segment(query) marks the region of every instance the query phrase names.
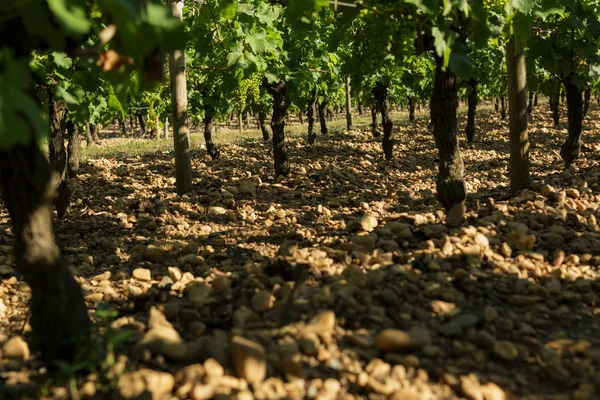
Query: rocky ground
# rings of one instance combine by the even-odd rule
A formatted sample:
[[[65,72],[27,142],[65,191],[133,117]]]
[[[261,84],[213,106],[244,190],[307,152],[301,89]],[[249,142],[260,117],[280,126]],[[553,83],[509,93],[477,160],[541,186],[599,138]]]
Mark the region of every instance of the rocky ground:
[[[545,109],[538,107],[531,122],[533,189],[508,197],[508,124],[489,112],[480,114],[476,144],[463,147],[468,192],[468,218],[459,229],[447,229],[435,196],[436,150],[425,120],[397,127],[395,161],[383,161],[379,142],[366,132],[332,134],[309,147],[303,138],[290,140],[288,149],[294,171],[286,181],[273,179],[269,144],[256,141],[221,146],[222,159],[211,162],[202,150],[193,154],[194,189],[181,198],[174,193],[172,155],[167,151],[141,156],[88,159],[74,184],[76,200],[69,216],[57,224],[58,237],[84,290],[94,325],[98,358],[63,367],[62,374],[48,374],[27,346],[27,286],[14,274],[9,223],[6,213],[0,210],[0,398],[34,398],[271,399],[465,399],[484,400],[521,399],[600,399],[600,326],[598,305],[600,245],[598,224],[600,197],[600,113],[595,109],[586,121],[583,159],[565,172],[557,152],[566,135],[565,123],[555,129]]]

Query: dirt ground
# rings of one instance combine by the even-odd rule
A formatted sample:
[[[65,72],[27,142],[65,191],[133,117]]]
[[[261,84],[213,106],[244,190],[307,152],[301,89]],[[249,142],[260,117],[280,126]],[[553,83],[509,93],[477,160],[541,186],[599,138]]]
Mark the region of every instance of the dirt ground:
[[[394,161],[383,160],[380,141],[366,131],[341,132],[319,137],[311,147],[302,136],[287,141],[293,174],[285,180],[273,179],[270,143],[255,139],[221,145],[221,159],[212,162],[201,148],[193,151],[194,189],[182,197],[175,195],[173,155],[168,148],[140,155],[88,156],[73,184],[73,205],[68,216],[56,224],[57,237],[83,289],[94,322],[94,352],[79,363],[61,366],[60,372],[48,372],[27,345],[28,289],[13,269],[11,228],[6,211],[0,210],[0,396],[8,398],[271,399],[532,399],[600,399],[600,327],[598,302],[600,254],[599,213],[600,199],[600,112],[594,107],[585,121],[583,158],[565,171],[558,152],[566,136],[566,121],[554,128],[546,105],[537,107],[530,121],[532,188],[510,198],[508,191],[508,123],[488,109],[478,115],[476,142],[469,147],[461,136],[468,201],[467,219],[459,229],[448,229],[435,195],[436,152],[427,119],[397,123]],[[119,139],[107,139],[102,146],[109,148]]]

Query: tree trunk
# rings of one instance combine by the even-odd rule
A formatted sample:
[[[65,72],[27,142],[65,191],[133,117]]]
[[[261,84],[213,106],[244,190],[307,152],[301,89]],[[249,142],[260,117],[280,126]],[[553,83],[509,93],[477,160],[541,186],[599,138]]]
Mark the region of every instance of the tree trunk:
[[[501,119],[504,120],[506,119],[507,112],[506,111],[506,101],[504,96],[502,96],[501,99]]]
[[[358,108],[358,112],[360,117],[362,117],[364,113],[363,106],[361,101],[359,101],[357,106]]]
[[[320,124],[321,132],[322,135],[327,135],[328,133],[327,123],[325,114],[327,109],[328,102],[326,98],[323,101],[318,104],[318,111]]]
[[[467,139],[468,143],[472,143],[474,141],[475,133],[475,124],[476,110],[478,103],[477,87],[477,83],[472,79],[469,83],[468,106],[467,122],[465,132]]]
[[[87,123],[86,126],[86,147],[90,147],[95,145],[95,143],[91,134],[91,128],[89,123]]]
[[[51,181],[51,169],[35,140],[30,145],[13,147],[10,151],[0,152],[0,175],[6,206],[12,221],[14,238],[14,252],[17,268],[31,289],[31,321],[33,346],[41,351],[43,359],[47,362],[57,361],[61,359],[71,361],[80,347],[82,339],[89,337],[90,323],[81,290],[71,273],[57,246],[53,232],[51,205],[55,188]]]
[[[561,148],[560,154],[565,163],[566,168],[570,167],[573,162],[579,158],[580,154],[582,130],[583,111],[582,94],[578,86],[572,81],[572,76],[568,76],[563,79],[567,100],[568,126],[568,135],[567,139]]]
[[[346,123],[347,131],[350,131],[352,128],[352,123],[351,102],[351,81],[350,77],[346,77]]]
[[[314,129],[315,118],[315,114],[319,113],[317,112],[318,97],[318,93],[317,89],[314,89],[312,98],[308,102],[307,116],[308,122],[308,143],[313,144],[316,139],[316,133]]]
[[[529,91],[529,97],[528,101],[527,110],[528,115],[531,115],[532,113],[533,107],[533,103],[534,95],[533,91]]]
[[[67,121],[68,145],[67,149],[68,155],[68,159],[67,168],[69,176],[74,176],[79,169],[81,157],[81,145],[79,133],[78,128],[72,121]]]
[[[220,154],[219,150],[213,141],[212,137],[215,132],[215,123],[214,110],[209,106],[205,106],[204,129],[204,135],[207,151],[212,160],[216,160]]]
[[[141,113],[137,113],[136,116],[141,130],[142,134],[145,134],[146,132],[146,119],[145,115]]]
[[[381,134],[378,130],[378,128],[377,115],[378,111],[376,103],[375,105],[371,106],[370,111],[371,109],[372,125],[371,123],[372,134],[375,138],[379,138]]]
[[[409,121],[412,122],[415,120],[415,107],[414,98],[413,96],[409,96],[408,101],[409,99]]]
[[[100,142],[100,138],[99,140],[97,125],[95,124],[89,124],[89,131],[91,136],[94,143],[99,144]]]
[[[282,81],[277,84],[269,88],[269,92],[273,97],[273,113],[271,122],[271,126],[273,133],[273,146],[274,168],[276,177],[289,175],[290,167],[285,148],[285,119],[287,115],[289,105],[287,95],[287,84]]]
[[[381,112],[382,117],[383,137],[382,147],[386,159],[391,160],[393,156],[393,123],[391,120],[389,112],[388,86],[379,82],[377,82],[373,89],[373,95],[377,102],[377,107]]]
[[[497,112],[499,111],[499,100],[496,96],[494,99],[494,111]]]
[[[262,106],[261,106],[258,112],[258,121],[263,138],[264,142],[269,140],[269,133],[266,126],[266,116],[267,116]]]
[[[49,96],[49,112],[50,134],[48,143],[49,147],[49,162],[55,174],[53,178],[53,182],[56,186],[56,192],[57,196],[54,200],[54,204],[57,210],[58,218],[62,218],[66,213],[68,209],[70,200],[70,189],[67,180],[67,152],[65,146],[65,135],[67,119],[67,109],[65,101],[55,101],[51,92],[48,92]]]
[[[534,96],[533,106],[536,107],[540,104],[539,103],[538,95],[536,92]]]
[[[433,133],[439,153],[438,175],[436,185],[438,198],[447,213],[447,224],[452,227],[459,226],[464,216],[466,194],[463,177],[464,167],[459,145],[458,135],[457,114],[458,103],[457,94],[457,76],[448,69],[443,70],[443,59],[436,57],[436,68],[434,86],[430,106],[430,112],[433,129]]]
[[[173,130],[176,170],[176,189],[178,194],[182,195],[190,189],[192,184],[192,175],[190,155],[189,133],[187,117],[188,116],[186,79],[185,68],[185,55],[184,51],[178,50],[169,54],[169,64],[171,88]],[[173,15],[182,20],[183,0],[168,0]]]
[[[238,111],[238,128],[239,132],[243,132],[243,128],[242,113],[241,111]]]
[[[591,97],[591,87],[588,86],[585,91],[584,94],[583,114],[583,118],[585,118],[587,115],[589,110]]]
[[[123,120],[122,118],[117,121],[119,121],[119,125],[122,133],[124,135],[128,134],[127,133],[124,118]]]
[[[510,160],[510,164],[509,168],[511,192],[515,193],[529,187],[530,173],[528,127],[528,116],[526,92],[526,66],[524,52],[522,43],[517,43],[514,34],[506,45],[507,75],[508,81],[509,108],[510,118],[509,122]]]

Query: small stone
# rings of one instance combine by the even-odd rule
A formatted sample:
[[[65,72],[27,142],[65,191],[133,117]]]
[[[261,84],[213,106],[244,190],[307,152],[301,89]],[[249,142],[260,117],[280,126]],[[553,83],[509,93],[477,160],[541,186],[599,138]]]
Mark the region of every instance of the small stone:
[[[313,332],[308,332],[303,334],[301,338],[298,340],[298,344],[304,354],[311,356],[317,354],[320,342],[318,336]]]
[[[461,390],[465,398],[471,400],[483,400],[483,395],[480,383],[476,375],[474,374],[470,374],[466,376],[461,376],[460,379]]]
[[[550,278],[544,283],[544,287],[548,290],[552,292],[558,292],[561,290],[562,286],[561,282],[558,279],[554,278]]]
[[[580,197],[580,193],[577,189],[573,188],[567,188],[565,191],[566,196],[567,196],[573,199],[577,199]]]
[[[496,341],[493,346],[493,351],[496,356],[507,361],[511,361],[516,359],[519,355],[519,352],[515,344],[509,341]]]
[[[239,378],[243,379],[252,384],[257,384],[263,381],[266,376],[267,367],[265,350],[263,346],[255,342],[239,336],[235,336],[232,340],[232,355],[233,363],[236,373]]]
[[[172,267],[168,267],[168,272],[169,276],[174,283],[180,281],[183,275],[183,272],[177,267],[170,266]]]
[[[215,385],[211,384],[204,384],[196,383],[189,394],[191,400],[206,400],[213,399],[215,395]]]
[[[190,242],[184,246],[181,251],[183,255],[196,255],[198,252],[199,247],[198,243],[194,242]]]
[[[335,313],[332,311],[324,311],[319,314],[313,318],[305,328],[303,332],[313,332],[321,336],[326,335],[330,335],[333,331],[335,327],[336,319]]]
[[[263,290],[254,294],[251,300],[251,304],[254,311],[258,313],[263,313],[268,311],[272,309],[275,303],[275,297],[269,291]]]
[[[218,206],[214,206],[209,208],[209,214],[214,215],[223,215],[227,214],[227,210],[225,208]]]
[[[148,349],[154,354],[158,354],[177,361],[184,361],[189,358],[188,349],[186,345],[179,334],[166,319],[164,315],[157,308],[152,307],[150,315],[149,324],[151,328],[137,345],[138,351],[142,349]]]
[[[148,245],[144,251],[144,258],[152,262],[159,263],[166,261],[168,257],[168,253],[160,247],[150,244],[152,245]]]
[[[483,311],[484,317],[484,319],[488,322],[494,322],[498,317],[498,313],[495,308],[489,305],[488,305],[486,306],[485,306]]]
[[[241,193],[247,194],[253,197],[255,197],[257,193],[257,188],[255,183],[249,180],[245,180],[240,182],[239,191]]]
[[[490,382],[482,386],[481,390],[482,390],[484,400],[506,400],[506,395],[504,391],[496,384],[492,382]]]
[[[208,358],[204,363],[203,365],[207,376],[212,377],[220,377],[224,375],[224,369],[218,361],[212,358]]]
[[[212,287],[216,292],[223,293],[230,290],[231,288],[231,280],[229,277],[222,275],[218,275],[213,279],[212,286]]]
[[[151,280],[151,272],[149,269],[145,268],[137,268],[133,270],[132,275],[135,279],[145,282],[150,282]]]
[[[7,265],[0,265],[0,276],[10,276],[14,275],[15,271],[14,268],[11,267]]]
[[[148,394],[149,398],[156,399],[164,398],[173,391],[175,383],[174,378],[171,374],[147,369],[143,369],[124,374],[120,377],[117,385],[120,394],[122,398],[140,398],[140,396]]]
[[[384,330],[377,335],[376,340],[377,347],[380,351],[389,352],[402,351],[422,348],[424,346],[431,343],[431,335],[428,329],[424,328],[416,328],[409,331],[405,331],[394,329],[388,329]]]
[[[374,230],[378,225],[378,221],[374,216],[370,215],[364,215],[359,218],[355,220],[348,224],[347,229],[350,233],[354,233],[363,231],[366,232],[370,232]]]
[[[92,293],[85,296],[85,300],[94,303],[98,303],[102,301],[104,296],[103,293],[99,292],[97,293]]]
[[[476,325],[479,319],[475,316],[471,314],[463,313],[442,324],[439,328],[439,332],[445,336],[460,336],[464,330]]]
[[[420,398],[418,394],[414,392],[407,389],[403,389],[392,394],[389,398],[389,400],[417,400]]]
[[[158,284],[159,285],[157,285],[159,289],[165,289],[167,290],[171,288],[173,284],[173,280],[169,277],[168,276],[164,276]]]
[[[19,336],[14,336],[5,343],[2,347],[2,355],[4,358],[20,360],[28,360],[30,356],[30,351],[27,343]]]

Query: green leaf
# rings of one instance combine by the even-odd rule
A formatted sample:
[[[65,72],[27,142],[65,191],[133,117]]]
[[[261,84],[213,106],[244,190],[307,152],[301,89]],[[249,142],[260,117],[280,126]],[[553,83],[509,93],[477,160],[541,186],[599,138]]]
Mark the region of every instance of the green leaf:
[[[89,32],[91,26],[91,22],[87,18],[85,10],[80,6],[81,2],[77,1],[61,0],[46,0],[49,8],[54,15],[55,19],[59,22],[65,31],[71,36],[80,37]]]
[[[524,14],[528,14],[531,10],[535,4],[535,0],[510,0],[510,4],[512,8],[517,10]]]
[[[72,59],[69,57],[64,53],[57,52],[53,52],[52,55],[55,63],[58,67],[66,69],[72,68],[71,67],[73,63]]]
[[[29,68],[25,60],[16,61],[11,58],[6,50],[0,52],[0,100],[0,150],[6,150],[18,145],[28,144],[33,138],[44,139],[48,134],[47,124],[41,116],[41,112],[36,101],[31,97]]]
[[[467,55],[456,52],[452,52],[450,56],[449,64],[450,70],[456,74],[460,79],[464,81],[468,80],[474,76],[475,72],[475,65],[471,57]]]

